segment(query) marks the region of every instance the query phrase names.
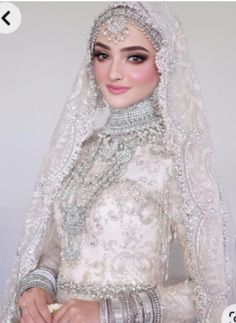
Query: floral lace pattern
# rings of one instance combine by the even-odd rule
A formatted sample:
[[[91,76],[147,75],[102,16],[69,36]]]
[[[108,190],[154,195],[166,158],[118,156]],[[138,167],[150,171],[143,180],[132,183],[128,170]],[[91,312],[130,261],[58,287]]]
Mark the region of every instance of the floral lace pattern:
[[[86,229],[83,235],[80,250],[81,257],[78,263],[74,266],[67,263],[66,258],[59,262],[58,295],[61,302],[73,297],[94,298],[93,295],[103,294],[102,289],[108,292],[127,286],[151,286],[156,289],[160,296],[166,322],[170,322],[178,317],[179,321],[196,316],[193,299],[193,289],[190,281],[186,281],[180,284],[166,288],[165,281],[169,252],[169,244],[172,238],[172,229],[176,224],[171,216],[169,195],[173,193],[170,184],[173,175],[173,162],[172,157],[157,140],[155,143],[138,147],[136,152],[117,182],[104,190],[90,211],[86,221]],[[94,176],[98,176],[104,162],[98,158],[87,175],[86,181],[92,181]],[[57,203],[55,213],[56,222],[62,239],[64,234],[61,224],[61,216],[60,203]],[[87,154],[92,145],[96,145],[96,137],[92,137],[81,153],[81,158]],[[80,199],[80,188],[75,183],[73,199]],[[182,300],[188,301],[181,312],[178,308]],[[184,244],[184,234],[182,233],[177,237]]]

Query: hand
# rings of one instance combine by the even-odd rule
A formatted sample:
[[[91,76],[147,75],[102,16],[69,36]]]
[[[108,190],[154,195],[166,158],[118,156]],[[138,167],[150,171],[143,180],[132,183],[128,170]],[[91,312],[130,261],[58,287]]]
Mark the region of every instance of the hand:
[[[60,308],[54,315],[52,323],[68,323],[66,322],[75,323],[98,323],[100,322],[99,311],[100,311],[99,306],[99,302],[93,301],[88,301],[77,299],[71,299]]]
[[[52,303],[53,302],[51,297],[50,294],[43,290],[42,288],[35,287],[27,290],[23,293],[19,299],[18,304],[19,307],[21,311],[20,323],[51,323],[52,321],[52,317],[50,313],[49,312],[47,305]]]

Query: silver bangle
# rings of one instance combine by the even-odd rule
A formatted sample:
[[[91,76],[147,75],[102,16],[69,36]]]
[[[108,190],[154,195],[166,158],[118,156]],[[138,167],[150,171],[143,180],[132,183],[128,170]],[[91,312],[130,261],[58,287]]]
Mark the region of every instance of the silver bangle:
[[[112,302],[111,298],[107,298],[107,308],[108,318],[107,323],[115,323],[115,319],[113,309]]]
[[[37,274],[46,278],[50,281],[54,289],[56,290],[56,276],[54,272],[50,269],[45,267],[39,267],[32,273]]]
[[[138,306],[138,313],[139,321],[140,323],[144,323],[145,321],[145,317],[144,306],[140,297],[138,293],[136,294],[134,294],[134,298],[136,302],[136,303]]]
[[[153,289],[149,288],[146,292],[150,298],[152,306],[153,306],[153,312],[154,316],[153,323],[160,323],[161,321],[161,307],[158,295],[156,293]]]
[[[124,322],[131,323],[130,320],[130,316],[129,301],[127,296],[124,291],[123,294],[121,291],[120,296],[121,301],[122,305],[123,313],[123,318]]]
[[[111,305],[112,304],[114,318],[113,319],[115,323],[121,323],[125,322],[123,320],[123,309],[121,300],[119,296],[114,296],[111,301]]]
[[[100,317],[101,323],[161,323],[161,307],[158,296],[152,288],[148,288],[150,289],[140,291],[139,293],[128,293],[124,291],[121,292],[111,298],[106,298],[101,300],[100,307]]]
[[[100,323],[108,323],[107,306],[107,300],[105,299],[101,299],[99,303],[100,315]]]
[[[154,315],[153,310],[153,306],[149,296],[146,292],[140,292],[139,295],[141,299],[144,309],[144,322],[147,323],[152,323],[153,321],[153,317]]]
[[[34,287],[39,287],[43,289],[50,294],[54,302],[56,302],[56,276],[52,271],[47,268],[43,267],[39,267],[41,268],[37,268],[29,273],[20,280],[17,286],[15,301],[17,303],[21,295],[27,290]]]

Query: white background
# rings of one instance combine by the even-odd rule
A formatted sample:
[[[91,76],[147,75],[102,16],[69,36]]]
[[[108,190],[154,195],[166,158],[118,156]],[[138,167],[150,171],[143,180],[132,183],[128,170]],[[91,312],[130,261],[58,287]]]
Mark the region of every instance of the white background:
[[[108,3],[102,2],[76,2],[72,3],[60,2],[16,2],[22,14],[22,23],[19,29],[12,34],[0,35],[0,147],[1,151],[0,168],[0,297],[2,296],[6,279],[9,275],[13,262],[15,251],[23,225],[25,216],[43,156],[47,149],[51,135],[59,117],[64,103],[73,83],[85,51],[86,41],[90,26],[94,18]],[[234,195],[236,174],[235,170],[236,160],[235,128],[236,68],[235,58],[236,48],[236,2],[170,2],[169,7],[173,8],[181,20],[188,39],[190,48],[204,99],[210,126],[210,130],[223,188],[230,211],[235,215],[236,203]]]

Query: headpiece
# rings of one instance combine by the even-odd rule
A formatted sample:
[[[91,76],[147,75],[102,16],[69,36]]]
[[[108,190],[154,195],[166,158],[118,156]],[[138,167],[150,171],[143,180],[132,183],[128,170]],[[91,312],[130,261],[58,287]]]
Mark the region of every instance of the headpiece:
[[[161,46],[162,38],[159,32],[154,28],[152,28],[152,22],[150,25],[150,18],[148,14],[143,11],[141,12],[139,11],[140,7],[137,3],[132,3],[127,6],[124,4],[123,6],[117,7],[112,8],[112,10],[108,10],[100,15],[95,21],[92,29],[91,29],[89,45],[91,54],[93,53],[94,45],[96,39],[99,32],[102,31],[107,38],[109,40],[117,43],[125,38],[125,36],[129,34],[128,24],[134,25],[136,27],[140,30],[145,33],[146,37],[150,40],[155,49],[158,50]]]

